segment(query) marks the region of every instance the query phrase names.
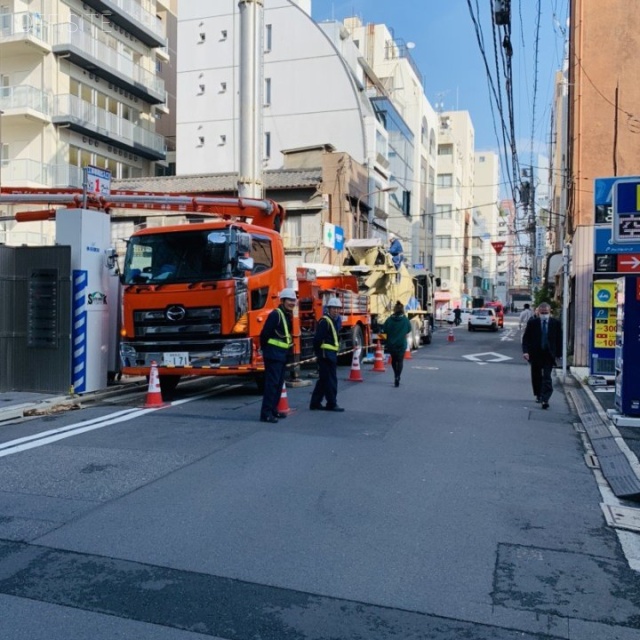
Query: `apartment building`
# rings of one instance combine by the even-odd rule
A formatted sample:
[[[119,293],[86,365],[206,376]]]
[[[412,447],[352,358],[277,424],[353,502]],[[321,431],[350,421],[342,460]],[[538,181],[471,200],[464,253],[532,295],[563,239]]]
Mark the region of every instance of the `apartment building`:
[[[165,160],[165,140],[156,131],[156,114],[165,109],[165,86],[157,71],[158,63],[168,60],[164,15],[169,9],[168,0],[0,0],[0,92],[1,148],[0,183],[4,186],[41,187],[82,187],[83,168],[90,165],[110,171],[114,179],[154,174],[154,164]],[[7,225],[3,234],[5,241],[38,244],[51,241],[53,230],[42,224],[32,228]]]
[[[471,306],[472,289],[470,251],[472,228],[473,192],[475,180],[474,128],[468,111],[448,111],[439,114],[435,203],[435,273],[441,280],[441,291],[437,293],[436,301],[440,307]]]
[[[498,254],[491,243],[498,242],[508,243],[506,220],[500,215],[499,200],[499,160],[496,153],[488,151],[475,153],[474,160],[475,181],[473,195],[474,220],[478,220],[483,229],[482,233],[478,233],[474,223],[473,236],[476,246],[472,252],[472,295],[487,300],[498,299],[506,303],[507,280],[506,251]]]
[[[435,181],[437,157],[437,114],[424,94],[424,82],[420,71],[410,53],[415,45],[395,37],[385,24],[364,24],[357,16],[345,20],[344,25],[350,34],[367,66],[371,68],[382,85],[382,91],[372,84],[367,91],[378,116],[384,123],[389,134],[391,185],[395,190],[389,198],[389,227],[404,240],[406,256],[411,264],[421,264],[431,271],[434,267],[433,258],[435,194]]]
[[[266,0],[264,4],[264,76],[262,81],[263,127],[263,169],[275,171],[286,166],[291,150],[332,147],[366,168],[366,180],[346,196],[346,207],[370,222],[363,227],[345,229],[346,238],[370,235],[386,239],[387,231],[394,231],[402,238],[408,262],[431,268],[433,236],[430,232],[434,198],[437,117],[425,99],[419,72],[405,45],[396,39],[384,25],[364,25],[358,18],[317,23],[311,19],[309,0]],[[190,175],[198,172],[221,173],[238,171],[239,11],[236,0],[221,0],[211,5],[188,0],[181,2],[179,33],[181,47],[178,76],[177,175]]]

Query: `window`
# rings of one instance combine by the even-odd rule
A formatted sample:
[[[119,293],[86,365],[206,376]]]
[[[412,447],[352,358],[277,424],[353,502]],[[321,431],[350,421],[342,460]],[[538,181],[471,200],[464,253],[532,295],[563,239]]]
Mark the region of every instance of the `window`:
[[[452,206],[448,204],[446,205],[436,205],[435,217],[439,219],[450,219],[452,216]]]
[[[272,24],[265,24],[265,52],[271,51],[272,47]]]
[[[264,158],[268,160],[271,156],[271,133],[269,132],[265,132],[264,137]]]
[[[451,236],[439,235],[435,237],[435,249],[450,249],[452,240]]]
[[[267,106],[271,104],[271,78],[265,78],[264,83],[264,105]]]
[[[451,268],[449,267],[436,267],[435,270],[435,276],[438,277],[442,280],[450,280]]]
[[[453,174],[437,174],[437,186],[443,188],[449,188],[453,186]]]
[[[452,156],[453,154],[453,145],[451,144],[443,144],[438,146],[438,156]]]

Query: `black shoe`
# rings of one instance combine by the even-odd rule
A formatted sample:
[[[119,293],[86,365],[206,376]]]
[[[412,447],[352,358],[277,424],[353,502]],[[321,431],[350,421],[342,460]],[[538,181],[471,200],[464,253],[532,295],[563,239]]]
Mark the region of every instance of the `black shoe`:
[[[540,396],[536,396],[535,399],[536,403],[540,403],[541,402],[541,398]]]
[[[284,412],[278,412],[274,414],[274,417],[281,419],[287,418],[288,414]]]
[[[310,405],[309,409],[312,411],[323,410],[326,408],[322,405],[320,404],[318,405]]]
[[[542,409],[548,409],[549,407],[549,403],[547,402],[542,402]]]
[[[325,409],[327,411],[339,412],[343,412],[346,410],[345,409],[337,405],[332,407],[326,406]]]
[[[394,384],[395,387],[399,387],[400,382],[400,378],[396,376]]]
[[[260,419],[261,422],[264,422],[273,424],[278,423],[278,418],[274,416],[261,416]]]

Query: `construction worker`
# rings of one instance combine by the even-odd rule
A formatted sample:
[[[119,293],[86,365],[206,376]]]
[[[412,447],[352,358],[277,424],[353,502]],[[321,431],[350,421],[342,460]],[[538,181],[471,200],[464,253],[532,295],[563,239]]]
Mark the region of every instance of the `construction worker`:
[[[337,359],[339,347],[339,333],[341,325],[340,313],[342,306],[341,302],[337,297],[333,297],[328,300],[325,313],[318,323],[314,338],[314,349],[317,359],[319,371],[319,376],[312,394],[310,405],[311,410],[323,410],[338,412],[345,410],[337,405]],[[322,401],[326,398],[327,403],[323,406]]]
[[[278,412],[277,408],[281,395],[284,383],[286,370],[286,364],[293,347],[292,332],[293,311],[296,304],[296,291],[290,288],[285,288],[279,293],[280,305],[269,314],[260,335],[260,343],[265,366],[265,379],[263,397],[260,416],[261,422],[277,423],[279,418],[287,418],[287,413]]]

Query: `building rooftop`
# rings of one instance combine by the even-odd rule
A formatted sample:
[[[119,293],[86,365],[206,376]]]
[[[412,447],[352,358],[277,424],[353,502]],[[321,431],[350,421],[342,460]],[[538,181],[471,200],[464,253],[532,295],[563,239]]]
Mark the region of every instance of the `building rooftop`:
[[[114,179],[112,185],[113,189],[175,193],[237,192],[238,173],[223,173],[219,174],[204,174],[139,178],[123,179]],[[291,189],[317,186],[322,180],[322,169],[320,167],[309,169],[296,169],[272,170],[264,173],[265,189]]]

